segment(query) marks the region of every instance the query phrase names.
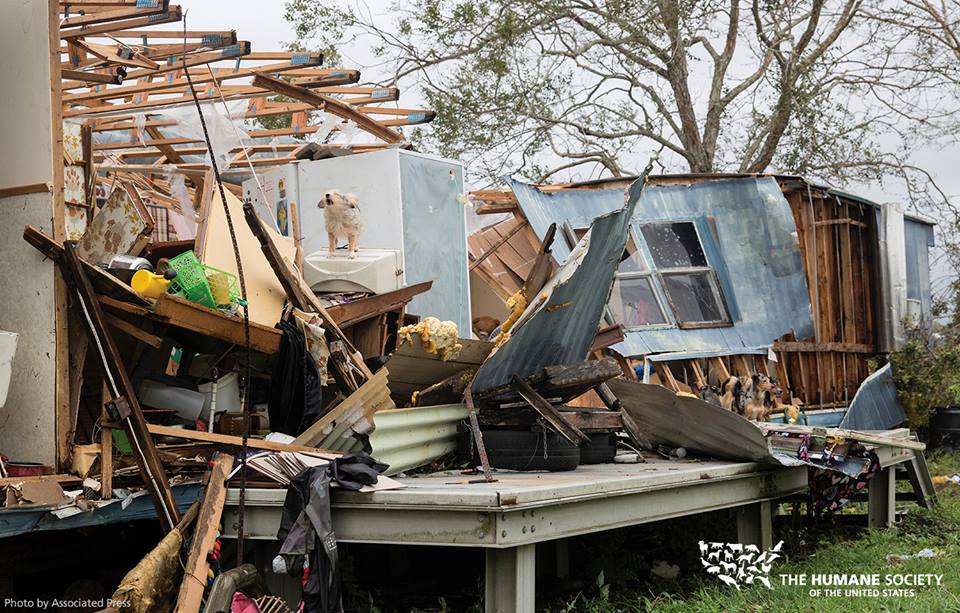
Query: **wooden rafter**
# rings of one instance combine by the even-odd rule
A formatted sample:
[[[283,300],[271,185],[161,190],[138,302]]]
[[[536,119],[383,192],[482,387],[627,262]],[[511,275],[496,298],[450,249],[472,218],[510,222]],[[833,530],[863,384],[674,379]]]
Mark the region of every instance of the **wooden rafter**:
[[[370,117],[347,104],[333,98],[273,77],[258,74],[253,81],[253,85],[314,105],[318,108],[345,119],[352,121],[362,129],[375,136],[389,143],[399,143],[404,141],[403,137],[395,131],[374,121]]]

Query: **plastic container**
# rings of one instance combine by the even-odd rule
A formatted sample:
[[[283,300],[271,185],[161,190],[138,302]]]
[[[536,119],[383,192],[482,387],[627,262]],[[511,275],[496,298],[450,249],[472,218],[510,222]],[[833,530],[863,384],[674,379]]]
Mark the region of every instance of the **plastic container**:
[[[202,410],[204,405],[205,395],[196,391],[167,385],[146,379],[140,386],[139,400],[143,405],[157,409],[175,410],[178,416],[188,421],[193,422],[202,415]]]
[[[166,291],[171,282],[162,275],[155,274],[146,269],[142,269],[136,271],[133,275],[130,284],[133,289],[139,293],[149,298],[156,299]]]
[[[210,308],[217,308],[226,306],[240,298],[236,275],[202,264],[191,249],[169,260],[168,267],[176,271],[177,275],[170,284],[168,291],[194,302]]]

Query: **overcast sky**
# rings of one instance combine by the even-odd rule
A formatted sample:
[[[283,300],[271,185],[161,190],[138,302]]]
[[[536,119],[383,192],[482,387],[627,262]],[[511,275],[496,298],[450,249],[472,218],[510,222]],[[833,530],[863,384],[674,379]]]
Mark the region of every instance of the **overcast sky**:
[[[268,51],[281,50],[286,42],[292,41],[293,35],[291,27],[283,18],[284,0],[180,0],[179,4],[186,10],[187,28],[191,30],[215,30],[236,29],[239,40],[250,40],[253,51]],[[960,195],[960,174],[957,170],[957,162],[960,158],[960,146],[953,145],[945,149],[932,143],[929,148],[916,156],[915,162],[932,174],[939,185],[949,196]],[[879,202],[887,202],[903,199],[894,188],[872,184],[868,185],[850,186],[850,191]],[[365,69],[364,63],[371,61],[366,49],[356,48],[352,45],[340,51],[343,56],[355,64],[342,67]],[[944,280],[953,273],[942,266],[935,266],[933,275],[935,290],[944,286]],[[375,13],[389,5],[390,0],[366,0]],[[414,106],[419,102],[411,97],[412,92],[408,90],[402,99],[405,106]],[[367,70],[362,77],[363,82],[374,79],[378,76]]]

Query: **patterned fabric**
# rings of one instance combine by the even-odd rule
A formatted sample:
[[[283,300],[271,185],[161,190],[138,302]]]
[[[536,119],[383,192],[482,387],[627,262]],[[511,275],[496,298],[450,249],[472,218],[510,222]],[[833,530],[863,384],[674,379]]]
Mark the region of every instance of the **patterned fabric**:
[[[77,165],[64,165],[64,199],[66,203],[86,204],[85,185],[85,171],[83,166]]]
[[[175,229],[170,222],[168,211],[164,206],[147,204],[146,207],[155,223],[153,232],[151,238],[151,242],[163,242],[177,239],[177,235]]]
[[[870,463],[868,468],[857,477],[852,477],[836,471],[820,469],[809,469],[809,480],[810,502],[808,506],[810,516],[821,517],[842,509],[856,493],[866,489],[868,482],[881,470],[878,458],[874,452],[869,452]]]

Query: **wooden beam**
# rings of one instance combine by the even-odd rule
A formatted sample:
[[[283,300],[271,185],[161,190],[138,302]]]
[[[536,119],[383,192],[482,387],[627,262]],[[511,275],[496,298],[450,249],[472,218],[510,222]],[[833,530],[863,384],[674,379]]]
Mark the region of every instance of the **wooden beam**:
[[[202,65],[223,60],[232,59],[245,55],[250,52],[250,41],[241,41],[236,44],[218,51],[212,51],[186,56],[184,61],[172,61],[165,64],[156,69],[145,69],[135,70],[127,74],[126,78],[130,80],[161,75],[173,71],[177,71],[194,66]],[[94,102],[101,99],[97,97],[91,98],[94,94],[86,95],[75,94],[62,97],[64,104],[82,104],[86,102]],[[102,90],[106,93],[112,92],[113,88]],[[122,87],[117,89],[128,89],[128,87]]]
[[[168,11],[155,15],[143,16],[90,26],[69,28],[60,30],[60,39],[67,39],[79,37],[91,37],[113,32],[114,30],[156,25],[182,21],[181,7],[177,5],[170,5]]]
[[[37,193],[50,193],[52,190],[50,183],[44,182],[0,189],[0,198],[5,198],[23,195],[27,195]]]
[[[154,435],[238,448],[242,448],[242,438],[238,436],[188,430],[155,424],[148,424],[148,431]],[[325,454],[332,458],[343,455],[339,452],[317,448],[305,445],[281,443],[250,437],[248,441],[248,447],[252,449],[272,451],[303,452]]]
[[[531,387],[528,383],[514,374],[511,384],[514,390],[554,428],[559,434],[575,445],[579,446],[590,441],[589,438],[581,431],[570,423],[565,416]]]
[[[194,613],[201,608],[202,599],[207,582],[208,566],[207,556],[213,549],[218,532],[226,495],[226,480],[232,468],[234,457],[224,454],[217,458],[208,475],[208,480],[198,512],[197,520],[183,577],[178,596],[175,613]]]
[[[150,305],[149,301],[129,286],[100,268],[81,260],[84,270],[90,276],[99,293],[104,294],[122,295],[130,302],[141,305]],[[58,242],[52,239],[32,226],[27,225],[24,229],[23,236],[24,240],[33,246],[45,256],[55,261],[60,261],[64,252],[63,246]]]
[[[404,141],[403,136],[391,129],[381,125],[366,115],[349,105],[328,96],[314,92],[306,88],[283,81],[279,79],[259,74],[253,78],[253,85],[314,105],[318,108],[347,120],[353,121],[362,129],[379,138],[389,143],[400,143]]]
[[[100,477],[101,485],[101,498],[108,499],[112,497],[113,455],[113,430],[108,427],[101,427],[100,433],[101,441],[100,439],[101,450],[100,461],[101,473]],[[101,399],[100,412],[101,424],[105,423],[109,421],[109,416],[106,409],[106,405],[111,399],[108,386],[104,379],[101,384]]]
[[[362,299],[329,307],[327,310],[331,318],[344,328],[384,313],[395,310],[407,303],[415,296],[430,290],[434,281],[428,281]]]
[[[69,69],[63,69],[61,72],[62,77],[81,81],[85,85],[92,83],[99,83],[120,85],[125,75],[125,70],[121,67],[111,67],[108,72],[87,72]]]
[[[842,438],[881,446],[910,449],[916,451],[922,451],[926,449],[926,445],[919,441],[904,437],[885,436],[874,432],[867,432],[843,429],[794,425],[785,425],[764,423],[760,426],[762,430],[791,433],[810,434],[814,436]]]
[[[185,78],[137,83],[131,85],[78,94],[70,94],[63,96],[63,102],[68,103],[81,103],[86,101],[128,97],[138,93],[163,93],[169,90],[187,87],[190,82]],[[207,71],[195,76],[191,74],[191,79],[195,87],[209,83],[220,83],[227,80],[250,77],[261,72],[276,73],[306,66],[321,66],[324,56],[320,53],[304,54],[305,59],[296,63],[286,62],[252,67],[211,76]],[[172,64],[168,65],[182,68],[182,64]],[[137,76],[131,73],[130,78]]]
[[[234,42],[236,41],[236,31],[219,31],[215,30],[207,31],[195,31],[189,30],[185,31],[173,30],[164,31],[160,30],[122,30],[110,32],[111,38],[130,39],[156,38],[163,39],[176,39],[181,42],[184,39],[207,39],[219,37],[232,37]],[[77,2],[71,1],[70,4],[74,4]]]
[[[68,241],[65,245],[61,266],[79,301],[84,313],[89,332],[95,343],[110,385],[111,396],[120,413],[128,412],[127,416],[121,415],[125,431],[135,450],[134,454],[147,490],[151,493],[158,516],[165,532],[173,529],[179,519],[179,511],[163,467],[151,438],[133,386],[127,374],[126,367],[107,328],[104,315],[97,300],[93,288],[85,274],[74,242]]]
[[[155,303],[154,314],[167,320],[169,324],[188,330],[216,338],[237,345],[243,345],[244,341],[243,323],[241,318],[228,316],[215,309],[211,309],[170,294],[163,294]],[[251,322],[250,327],[250,338],[252,350],[270,355],[279,351],[282,334],[279,330]]]
[[[146,344],[155,348],[159,348],[162,344],[162,339],[158,336],[147,332],[139,327],[116,316],[105,314],[107,324]]]
[[[81,14],[60,20],[60,28],[88,27],[97,24],[141,17],[146,17],[167,12],[169,5],[169,0],[159,0],[153,7],[148,6],[141,8],[135,6],[128,8],[120,8],[98,11],[85,11]]]
[[[829,342],[825,343],[805,342],[775,342],[772,349],[777,352],[795,353],[800,352],[823,352],[846,353],[871,354],[876,353],[876,348],[871,345],[854,343],[849,343]]]

